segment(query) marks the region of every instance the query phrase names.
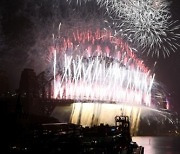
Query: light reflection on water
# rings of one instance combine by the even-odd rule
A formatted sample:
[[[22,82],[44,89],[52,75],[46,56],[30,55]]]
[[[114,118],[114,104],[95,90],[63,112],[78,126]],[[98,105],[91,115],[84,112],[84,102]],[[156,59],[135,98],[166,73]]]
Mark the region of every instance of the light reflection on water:
[[[137,144],[144,147],[144,154],[180,154],[180,137],[153,137],[149,136],[151,137],[134,137],[131,139],[135,142],[137,142]]]

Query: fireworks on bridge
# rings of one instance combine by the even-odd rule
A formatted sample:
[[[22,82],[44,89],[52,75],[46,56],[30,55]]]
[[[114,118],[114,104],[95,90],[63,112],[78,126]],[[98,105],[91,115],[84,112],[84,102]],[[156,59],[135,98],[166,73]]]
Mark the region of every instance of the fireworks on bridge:
[[[0,97],[3,101],[3,107],[8,108],[8,116],[9,124],[17,124],[16,129],[9,132],[18,132],[21,125],[28,123],[26,130],[30,130],[31,124],[53,122],[68,123],[68,126],[76,126],[71,124],[93,127],[95,125],[105,125],[116,126],[115,117],[124,116],[129,117],[130,123],[130,130],[133,135],[147,135],[146,132],[161,134],[161,129],[163,133],[172,134],[180,134],[177,130],[180,128],[178,116],[176,109],[178,112],[178,93],[179,85],[174,81],[178,80],[177,70],[179,69],[178,53],[171,53],[178,51],[180,47],[180,26],[177,20],[178,16],[176,2],[171,3],[167,0],[41,0],[39,1],[33,0],[17,2],[3,1],[0,11],[0,38],[1,62],[0,75],[1,80]],[[11,149],[15,150],[19,147],[14,148],[10,143]],[[15,118],[11,115],[20,115]],[[21,74],[19,72],[24,69]],[[27,114],[28,118],[24,118]]]
[[[154,118],[158,120],[157,115],[167,120],[172,115],[158,109],[166,109],[170,106],[164,101],[166,97],[162,95],[162,91],[157,89],[157,85],[154,80],[155,75],[143,62],[137,55],[139,49],[145,51],[149,54],[158,56],[162,55],[165,57],[170,55],[170,50],[175,51],[177,44],[172,44],[179,36],[173,32],[179,27],[170,28],[173,23],[169,22],[170,18],[170,13],[168,9],[169,4],[165,1],[148,1],[144,0],[132,1],[117,1],[113,0],[109,1],[101,0],[97,0],[97,4],[101,7],[105,7],[109,17],[107,19],[103,16],[97,19],[93,17],[82,19],[77,15],[72,16],[69,21],[61,22],[57,35],[53,35],[53,44],[51,48],[51,59],[53,62],[52,68],[54,77],[53,84],[53,98],[61,100],[74,100],[75,103],[72,105],[72,109],[70,121],[74,123],[85,125],[90,125],[104,123],[112,124],[114,116],[118,114],[128,115],[132,122],[132,129],[137,132],[140,118],[150,116],[146,113],[156,112]],[[92,1],[90,0],[83,1],[79,0],[76,2],[79,7],[83,6]],[[107,111],[110,118],[103,118]],[[59,112],[60,108],[56,110],[52,114]],[[68,0],[69,4],[75,2]],[[135,47],[139,48],[136,51]],[[171,38],[168,37],[170,34]],[[171,47],[169,48],[170,43]]]
[[[138,59],[135,55],[130,47],[121,38],[115,37],[111,31],[98,29],[94,30],[87,29],[81,30],[77,29],[71,34],[67,37],[60,38],[59,43],[56,44],[56,48],[53,48],[52,50],[54,57],[54,98],[63,99],[69,99],[85,101],[95,101],[112,102],[121,103],[150,106],[151,102],[151,89],[153,84],[154,76],[147,67],[143,64],[143,61]]]

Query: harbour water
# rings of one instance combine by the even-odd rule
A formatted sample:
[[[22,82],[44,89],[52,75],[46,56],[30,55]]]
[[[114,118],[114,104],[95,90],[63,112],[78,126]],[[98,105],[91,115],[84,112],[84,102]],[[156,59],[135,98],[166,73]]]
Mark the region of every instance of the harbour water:
[[[134,137],[131,139],[135,142],[137,142],[137,144],[143,146],[144,148],[144,154],[180,154],[180,137],[155,137],[148,136],[144,137]]]

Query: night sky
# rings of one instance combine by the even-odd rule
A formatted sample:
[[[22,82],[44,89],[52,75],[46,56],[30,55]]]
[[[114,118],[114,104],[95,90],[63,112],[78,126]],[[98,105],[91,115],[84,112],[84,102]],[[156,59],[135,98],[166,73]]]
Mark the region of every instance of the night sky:
[[[46,55],[48,52],[48,48],[51,44],[52,33],[56,33],[57,28],[62,19],[67,18],[66,13],[67,6],[63,0],[59,0],[59,4],[56,0],[1,0],[0,3],[0,70],[6,70],[9,78],[11,89],[17,89],[19,84],[20,75],[22,70],[27,67],[33,68],[37,74],[46,68]],[[154,57],[149,57],[142,55],[144,61],[147,65],[151,67],[154,62],[157,61],[157,64],[155,68],[156,80],[162,83],[166,87],[170,94],[170,102],[172,105],[174,110],[180,112],[180,47],[175,53],[171,53],[170,57],[164,59],[163,57],[158,58]],[[180,20],[180,0],[173,0],[170,8],[172,15],[173,20]]]

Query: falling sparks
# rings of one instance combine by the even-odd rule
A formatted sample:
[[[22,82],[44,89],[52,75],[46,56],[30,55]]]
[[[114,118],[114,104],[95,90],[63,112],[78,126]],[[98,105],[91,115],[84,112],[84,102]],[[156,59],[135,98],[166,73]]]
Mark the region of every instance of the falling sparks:
[[[124,43],[122,39],[113,36],[112,32],[111,32],[98,29],[93,31],[91,30],[76,30],[70,37],[62,38],[53,50],[54,56],[54,97],[60,99],[69,99],[85,101],[96,101],[111,102],[133,104],[131,103],[142,105],[150,106],[151,102],[151,89],[153,84],[154,76],[143,63],[143,61],[139,60],[133,53],[132,49],[128,45],[127,43]]]

